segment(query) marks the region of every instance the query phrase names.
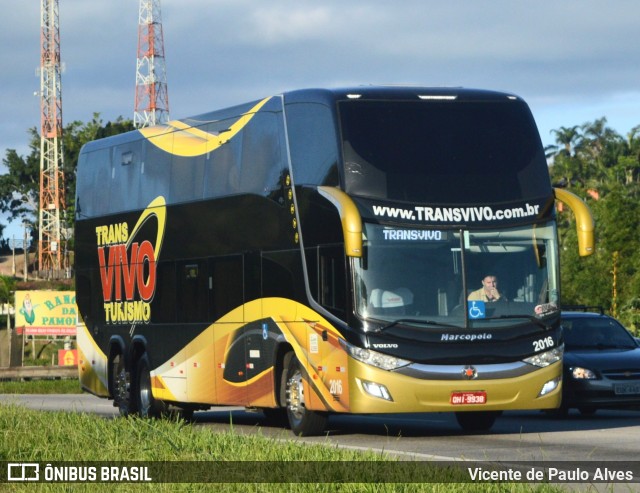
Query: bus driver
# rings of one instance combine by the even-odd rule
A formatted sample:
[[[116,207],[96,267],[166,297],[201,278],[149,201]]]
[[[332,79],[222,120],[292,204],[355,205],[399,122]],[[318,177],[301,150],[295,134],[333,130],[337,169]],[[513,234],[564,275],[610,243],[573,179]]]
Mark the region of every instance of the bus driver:
[[[484,277],[482,281],[482,288],[479,289],[470,293],[468,297],[468,301],[474,301],[495,302],[503,299],[497,288],[498,281],[496,276],[489,274]]]

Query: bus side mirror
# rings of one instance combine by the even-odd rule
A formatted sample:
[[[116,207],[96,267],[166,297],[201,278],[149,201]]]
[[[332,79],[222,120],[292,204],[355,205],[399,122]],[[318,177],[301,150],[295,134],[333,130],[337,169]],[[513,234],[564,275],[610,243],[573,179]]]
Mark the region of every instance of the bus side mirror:
[[[576,221],[576,225],[579,253],[580,256],[587,256],[593,254],[595,250],[594,221],[590,210],[586,203],[576,195],[564,189],[554,188],[554,192],[556,199],[568,205],[575,215]]]
[[[332,203],[337,209],[341,220],[345,245],[345,252],[347,256],[354,257],[362,257],[362,220],[359,212],[355,204],[347,194],[335,187],[323,186],[318,186],[319,193]]]

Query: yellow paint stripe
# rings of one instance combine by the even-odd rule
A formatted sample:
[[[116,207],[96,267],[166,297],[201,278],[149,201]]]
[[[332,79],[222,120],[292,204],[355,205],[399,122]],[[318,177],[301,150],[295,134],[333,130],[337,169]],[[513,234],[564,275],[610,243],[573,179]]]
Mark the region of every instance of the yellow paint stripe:
[[[166,222],[166,203],[164,197],[158,196],[149,204],[138,220],[129,237],[126,247],[128,249],[135,238],[136,234],[146,221],[152,216],[156,216],[158,222],[156,242],[154,246],[155,261],[159,260]]]
[[[269,367],[258,374],[251,378],[246,381],[246,384],[250,384],[258,380],[267,374],[274,371],[274,367]]]
[[[186,157],[192,157],[205,154],[215,150],[239,133],[242,129],[253,117],[271,98],[267,97],[259,102],[252,108],[238,119],[228,130],[218,135],[204,131],[177,120],[171,121],[165,126],[159,126],[143,128],[139,130],[152,144],[170,154]]]
[[[163,379],[159,376],[151,376],[151,384],[154,397],[161,400],[177,401],[176,397],[171,393]]]
[[[341,401],[333,401],[333,396],[329,391],[322,377],[314,366],[310,363],[306,348],[295,337],[294,332],[288,325],[295,324],[300,322],[286,322],[281,319],[279,323],[273,316],[274,321],[278,324],[285,337],[290,343],[298,360],[306,370],[310,378],[307,382],[310,387],[317,391],[319,398],[328,411],[341,412],[345,412],[348,410]]]

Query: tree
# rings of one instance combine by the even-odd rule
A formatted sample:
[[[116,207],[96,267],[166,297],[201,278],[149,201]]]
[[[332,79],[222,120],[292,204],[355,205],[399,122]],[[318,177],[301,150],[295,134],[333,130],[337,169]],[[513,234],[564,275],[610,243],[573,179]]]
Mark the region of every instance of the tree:
[[[8,215],[9,219],[26,219],[33,215],[37,208],[39,201],[39,154],[40,140],[35,128],[31,128],[29,132],[31,137],[29,145],[30,153],[27,157],[20,156],[14,149],[8,149],[2,163],[8,168],[8,173],[0,176],[0,210]]]
[[[10,220],[18,219],[27,220],[37,227],[39,210],[40,150],[40,136],[35,127],[29,129],[30,139],[29,147],[30,151],[27,156],[21,156],[13,149],[8,149],[2,162],[8,168],[8,173],[0,176],[0,211],[7,213]],[[78,157],[82,146],[89,141],[125,132],[134,129],[132,121],[119,117],[113,122],[109,122],[104,126],[98,112],[94,113],[91,121],[87,123],[76,121],[72,122],[65,126],[63,133],[63,154],[65,181],[65,198],[67,206],[66,217],[66,228],[72,228],[74,219],[75,179]]]
[[[614,281],[613,271],[615,266],[615,282],[617,315],[631,330],[640,330],[640,260],[639,237],[640,223],[640,126],[635,127],[624,137],[606,126],[606,118],[601,118],[578,127],[563,127],[554,132],[559,146],[555,146],[550,172],[554,185],[567,187],[588,201],[596,223],[596,254],[582,259],[578,255],[574,221],[570,214],[558,213],[559,240],[562,260],[561,266],[563,304],[576,304],[599,305],[607,309],[612,308]],[[578,128],[582,131],[580,139],[573,137]]]
[[[606,125],[607,119],[603,117],[592,122],[588,122],[582,125],[583,134],[583,138],[581,142],[580,150],[584,155],[588,157],[589,171],[591,176],[589,178],[592,184],[602,184],[607,178],[607,169],[614,165],[622,150],[622,145],[624,141],[622,136]]]
[[[556,146],[548,146],[548,149],[555,151],[552,155],[557,155],[562,154],[566,156],[574,156],[574,147],[579,141],[582,136],[580,132],[579,133],[580,126],[576,125],[571,127],[560,127],[560,129],[551,131],[555,136]]]

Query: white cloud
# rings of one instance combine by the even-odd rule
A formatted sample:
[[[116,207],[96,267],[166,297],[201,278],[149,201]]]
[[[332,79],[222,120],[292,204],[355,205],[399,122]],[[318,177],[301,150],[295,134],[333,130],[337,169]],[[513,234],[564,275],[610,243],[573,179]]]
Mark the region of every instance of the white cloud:
[[[287,8],[273,8],[261,7],[250,13],[250,23],[249,36],[259,41],[275,44],[304,39],[320,38],[331,34],[331,22],[332,16],[330,10],[323,6],[315,6],[309,9],[301,7]]]
[[[627,94],[628,107],[635,107],[640,71],[638,56],[640,5],[636,0],[562,0],[472,2],[468,0],[406,0],[394,3],[380,0],[269,0],[162,0],[162,10],[171,115],[176,118],[298,87],[369,83],[410,83],[480,87],[512,91],[530,101],[533,109],[544,114],[552,128],[584,123],[580,108],[594,108],[603,115],[625,110],[616,95]],[[138,2],[134,0],[62,0],[60,7],[62,58],[67,67],[63,77],[63,119],[88,120],[96,110],[108,118],[132,115],[137,41]],[[32,94],[40,85],[34,71],[39,63],[39,2],[21,2],[19,7],[7,9],[0,18],[0,86],[4,118],[0,123],[0,153],[24,139],[28,128],[40,124],[37,100]]]

